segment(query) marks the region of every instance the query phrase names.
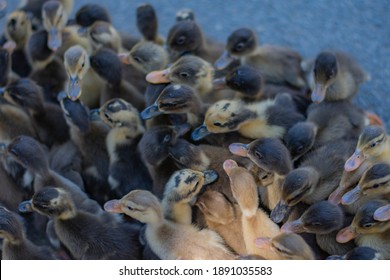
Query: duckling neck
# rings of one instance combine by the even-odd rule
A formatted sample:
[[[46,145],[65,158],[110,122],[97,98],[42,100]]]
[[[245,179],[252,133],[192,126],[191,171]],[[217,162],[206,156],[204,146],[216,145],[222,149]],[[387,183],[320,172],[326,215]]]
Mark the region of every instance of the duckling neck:
[[[164,209],[165,217],[168,219],[180,224],[191,224],[192,218],[192,211],[191,207],[188,203],[184,202],[180,202],[176,203],[172,200],[168,201],[163,200]]]

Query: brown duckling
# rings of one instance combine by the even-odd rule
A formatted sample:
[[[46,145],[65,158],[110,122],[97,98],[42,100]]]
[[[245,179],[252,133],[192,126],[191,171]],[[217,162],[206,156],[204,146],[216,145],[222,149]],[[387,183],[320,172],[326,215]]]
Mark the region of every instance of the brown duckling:
[[[30,19],[26,13],[22,11],[15,11],[8,16],[6,25],[5,30],[5,35],[7,39],[12,41],[16,44],[15,48],[12,53],[12,70],[17,74],[22,77],[26,77],[30,74],[31,70],[31,66],[28,60],[25,48],[30,37],[32,32],[32,28]]]
[[[207,170],[202,172],[189,169],[182,169],[174,172],[166,184],[162,201],[162,205],[164,210],[164,217],[167,219],[180,224],[192,224],[192,211],[191,207],[198,194],[202,187],[211,183],[218,179],[218,173],[212,170]]]
[[[146,165],[153,180],[153,193],[158,197],[162,197],[164,188],[166,184],[173,172],[179,169],[173,159],[169,157],[170,147],[175,144],[179,137],[187,133],[190,127],[187,123],[182,125],[172,126],[154,126],[147,130],[143,135],[139,143],[139,149],[142,155],[142,158]]]
[[[258,69],[264,78],[265,83],[283,84],[298,88],[304,88],[306,85],[300,65],[303,58],[298,53],[290,49],[278,46],[274,46],[268,45],[258,46],[258,40],[254,31],[248,28],[239,28],[232,33],[228,38],[224,54],[219,58],[215,64],[217,69],[224,69],[236,58],[240,59],[242,65],[250,65]]]
[[[223,45],[209,45],[205,40],[202,31],[198,25],[194,20],[186,20],[184,21],[178,21],[169,31],[167,38],[167,45],[170,51],[177,53],[179,57],[184,55],[191,54],[200,57],[208,62],[213,63],[219,58],[223,51]]]
[[[207,227],[208,228],[218,233],[224,240],[227,245],[235,252],[240,255],[245,255],[247,251],[243,237],[241,218],[242,213],[240,208],[237,204],[233,203],[223,194],[217,191],[208,189],[198,198],[195,205],[200,209],[204,216]]]
[[[314,77],[312,79],[314,83],[312,90],[313,90],[311,97],[314,103],[319,103],[323,101],[333,101],[349,99],[353,98],[356,94],[359,88],[360,84],[368,80],[369,77],[352,57],[345,53],[339,52],[321,52],[316,58],[312,67],[311,72]]]
[[[156,12],[152,5],[146,3],[138,6],[136,10],[136,24],[139,31],[142,35],[145,41],[151,41],[159,45],[164,45],[164,39],[158,35],[158,20]]]
[[[111,128],[107,135],[106,142],[107,149],[110,159],[108,183],[109,183],[112,191],[120,198],[135,188],[139,188],[148,190],[152,189],[153,183],[148,170],[142,160],[141,152],[138,148],[139,142],[145,130],[140,120],[138,110],[129,103],[119,98],[115,98],[108,101],[99,109],[100,117]]]
[[[59,239],[66,247],[75,259],[88,259],[92,260],[105,259],[140,259],[141,255],[141,248],[138,240],[139,226],[135,224],[119,224],[114,227],[110,224],[105,223],[97,216],[93,214],[79,209],[75,204],[70,194],[66,191],[62,189],[49,187],[41,190],[35,193],[29,205],[26,204],[22,207],[30,207],[38,213],[49,217],[53,220],[55,231]]]
[[[256,254],[266,258],[270,257],[269,253],[258,249],[254,245],[254,240],[259,237],[274,237],[280,233],[279,226],[272,221],[269,217],[262,209],[258,208],[259,203],[258,199],[257,186],[251,173],[246,169],[238,166],[236,162],[232,160],[226,160],[223,165],[225,171],[229,177],[233,195],[235,198],[242,212],[242,228],[247,254]]]
[[[57,104],[50,103],[43,100],[43,94],[41,89],[34,81],[27,79],[20,79],[8,85],[4,93],[4,97],[9,101],[21,107],[27,111],[32,118],[40,141],[50,147],[54,144],[62,144],[70,139],[68,127],[67,125],[61,109]]]
[[[119,200],[108,201],[105,205],[105,210],[110,212],[123,213],[146,224],[146,228],[145,237],[152,250],[162,259],[187,259],[197,260],[218,259],[223,260],[234,259],[234,255],[226,248],[221,237],[212,230],[206,229],[201,230],[190,224],[178,224],[164,218],[163,209],[159,200],[152,193],[142,190],[134,190]]]
[[[341,243],[345,243],[353,239],[358,246],[368,246],[378,251],[386,260],[390,259],[390,222],[387,220],[380,221],[375,219],[375,212],[388,203],[388,201],[380,200],[372,200],[360,207],[353,220],[350,226],[346,227],[339,231],[336,237],[337,242]]]
[[[288,130],[296,123],[305,120],[304,116],[296,111],[293,104],[291,96],[287,94],[280,94],[275,99],[246,104],[242,101],[238,100],[220,100],[209,107],[205,115],[204,124],[200,126],[192,132],[192,139],[197,140],[201,139],[211,133],[223,133],[236,131],[243,136],[252,139],[268,137],[275,138],[282,138]]]
[[[353,249],[344,255],[333,255],[328,257],[327,260],[383,260],[383,256],[376,250],[370,247],[364,246],[358,246]]]
[[[47,46],[51,50],[55,52],[62,44],[62,32],[67,23],[68,15],[64,7],[60,1],[50,0],[43,4],[42,9],[42,17],[43,25],[48,34]]]
[[[255,241],[255,245],[260,249],[270,252],[273,260],[316,260],[312,250],[302,237],[294,233],[282,233],[272,238],[257,238]]]
[[[25,232],[22,222],[22,218],[15,213],[10,211],[4,207],[0,205],[0,236],[3,240],[2,249],[2,260],[45,260],[54,259],[52,252],[46,247],[36,245],[27,238]]]
[[[304,232],[316,234],[316,241],[320,248],[331,255],[342,255],[353,249],[355,245],[351,242],[344,244],[337,243],[335,238],[338,232],[344,225],[348,221],[345,217],[343,210],[338,206],[325,201],[320,201],[310,206],[302,215],[299,219],[287,222],[282,226],[281,231],[284,232],[289,232],[302,233]]]

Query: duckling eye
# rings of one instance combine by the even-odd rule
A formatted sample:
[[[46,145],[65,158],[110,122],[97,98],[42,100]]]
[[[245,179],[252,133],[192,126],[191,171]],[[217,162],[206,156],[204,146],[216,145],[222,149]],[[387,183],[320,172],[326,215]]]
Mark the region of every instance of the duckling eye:
[[[263,157],[263,156],[260,152],[256,151],[255,152],[255,156],[260,159],[264,158]]]
[[[299,152],[301,152],[302,151],[304,147],[302,145],[298,147],[297,150]]]
[[[184,36],[179,36],[181,37],[177,38],[176,43],[180,45],[184,44],[185,40],[186,42],[186,37]]]
[[[374,142],[370,144],[371,149],[372,148],[376,146],[377,144],[377,142]]]
[[[83,69],[85,65],[85,62],[83,62],[81,66]]]
[[[126,207],[131,211],[135,210],[133,209],[135,208],[133,208],[129,205]]]
[[[166,143],[170,141],[171,140],[171,136],[170,135],[166,135],[163,140],[164,143]]]
[[[375,224],[371,223],[367,223],[362,226],[365,228],[369,228],[373,226]]]
[[[242,51],[245,45],[243,42],[238,43],[235,47],[235,50],[238,51]]]
[[[181,72],[179,75],[184,78],[190,77],[188,76],[190,75],[186,72]]]
[[[213,125],[219,127],[223,125],[219,122],[214,122]]]
[[[141,61],[140,57],[136,56],[133,56],[133,59],[138,63],[142,63],[142,59]]]
[[[318,222],[313,222],[312,225],[315,226],[322,226],[322,224]]]
[[[374,189],[379,187],[381,185],[377,184],[375,184],[371,187],[373,188],[374,188]]]

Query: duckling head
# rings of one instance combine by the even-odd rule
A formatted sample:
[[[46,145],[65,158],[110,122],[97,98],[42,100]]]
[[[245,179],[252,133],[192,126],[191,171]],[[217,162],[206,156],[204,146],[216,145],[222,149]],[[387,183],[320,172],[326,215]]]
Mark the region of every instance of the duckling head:
[[[225,195],[220,192],[213,190],[209,189],[204,192],[197,200],[195,204],[206,217],[210,221],[220,224],[228,224],[232,222],[236,217],[236,213],[235,213],[233,204],[229,201]]]
[[[175,164],[180,168],[191,168],[197,170],[207,170],[210,165],[210,159],[199,146],[194,145],[186,140],[184,139],[177,139],[176,143],[172,145],[169,149],[169,156],[175,160]]]
[[[68,89],[67,96],[72,100],[77,100],[81,96],[82,92],[82,81],[84,77],[87,73],[90,68],[90,59],[86,51],[83,47],[79,45],[75,45],[67,50],[64,55],[64,65],[67,72],[70,80],[68,85]]]
[[[184,20],[186,21],[180,21],[175,24],[170,30],[168,34],[167,41],[167,46],[172,50],[180,54],[180,56],[185,53],[194,51],[200,48],[203,42],[203,36],[201,30],[195,21]]]
[[[149,119],[162,114],[183,114],[187,113],[199,103],[198,97],[194,89],[190,87],[185,85],[171,84],[165,88],[161,93],[157,99],[155,103],[145,109],[141,112],[141,116],[143,120]]]
[[[0,238],[4,239],[13,244],[17,244],[23,239],[24,235],[23,229],[23,225],[20,217],[15,213],[2,206],[0,206]]]
[[[355,188],[344,194],[340,202],[345,205],[348,205],[353,203],[362,197],[366,196],[373,197],[379,197],[383,195],[390,194],[390,165],[382,163],[375,164],[366,171],[361,178],[358,184]]]
[[[119,200],[110,200],[104,204],[104,208],[107,212],[118,213],[123,213],[143,223],[153,224],[155,225],[160,223],[163,219],[163,210],[160,202],[157,197],[148,191],[142,190],[134,190],[129,193]]]
[[[313,70],[314,74],[315,87],[311,95],[311,98],[314,103],[320,103],[325,99],[326,95],[327,88],[332,84],[336,77],[338,72],[338,64],[336,56],[330,52],[322,52],[317,56],[315,61]]]
[[[109,22],[103,21],[95,21],[93,25],[89,27],[87,31],[87,35],[93,51],[95,51],[103,47],[108,48],[116,52],[119,52],[122,45],[122,41],[120,36],[118,32]]]
[[[291,232],[300,233],[305,232],[319,234],[327,234],[339,229],[342,228],[344,220],[344,214],[341,208],[338,206],[326,201],[320,201],[310,206],[302,215],[299,219],[285,223],[280,230],[283,232]]]
[[[58,1],[50,0],[45,3],[42,7],[42,13],[43,25],[45,29],[48,33],[48,40],[47,45],[50,50],[56,51],[62,44],[62,30],[66,25],[68,18],[68,16],[62,4]]]
[[[293,233],[282,233],[272,238],[256,238],[255,243],[256,247],[265,250],[273,252],[275,255],[274,259],[285,260],[311,260],[315,259],[312,251],[309,245],[305,241],[302,237],[297,234]]]
[[[363,131],[359,137],[355,152],[353,154],[346,162],[344,167],[345,171],[350,172],[356,170],[367,158],[376,157],[383,153],[386,146],[387,136],[385,131],[383,127],[379,126],[366,126]]]
[[[25,12],[21,11],[13,11],[8,17],[6,25],[5,30],[6,37],[10,40],[14,41],[18,47],[24,47],[28,40],[32,31],[32,27],[30,18]]]
[[[136,12],[136,24],[139,31],[141,33],[145,40],[150,41],[154,41],[157,39],[158,33],[158,21],[156,13],[152,5],[148,4],[142,4],[137,7]]]
[[[376,250],[370,247],[362,246],[358,246],[353,249],[346,254],[341,256],[339,255],[333,255],[328,257],[327,260],[382,260],[384,259],[381,253],[380,253]]]
[[[162,47],[150,41],[141,41],[132,48],[129,53],[119,54],[119,57],[122,63],[134,65],[133,66],[145,74],[152,72],[164,69],[167,65],[169,61],[169,57],[167,51]]]
[[[293,160],[295,160],[299,158],[307,152],[313,147],[317,133],[317,127],[314,123],[307,121],[303,122],[299,122],[297,123],[289,129],[284,137],[284,140]]]
[[[237,58],[249,55],[254,52],[257,47],[258,43],[257,37],[255,33],[252,29],[248,28],[239,28],[232,33],[228,38],[225,52],[221,56],[215,63],[215,67],[219,70],[225,69],[227,67]]]
[[[111,23],[111,19],[109,14],[107,10],[102,6],[97,4],[92,3],[88,3],[80,8],[76,13],[75,19],[77,24],[83,27],[87,27],[91,26],[94,22],[99,21],[103,21]]]
[[[67,97],[65,96],[59,100],[62,109],[67,123],[69,124],[67,125],[73,125],[77,127],[80,131],[80,132],[84,133],[88,131],[90,127],[90,115],[88,109],[79,100],[73,101]]]
[[[375,219],[375,212],[382,207],[388,204],[388,202],[384,200],[372,200],[369,201],[359,208],[350,226],[344,228],[339,231],[336,237],[337,242],[341,243],[345,243],[353,239],[362,234],[375,234],[384,232],[390,228],[390,221],[388,220],[381,221]]]

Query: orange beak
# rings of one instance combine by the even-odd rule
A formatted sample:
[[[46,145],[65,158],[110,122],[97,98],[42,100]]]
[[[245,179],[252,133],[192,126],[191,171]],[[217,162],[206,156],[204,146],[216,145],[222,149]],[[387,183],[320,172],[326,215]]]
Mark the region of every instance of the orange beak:
[[[171,81],[169,77],[169,75],[170,71],[168,67],[167,69],[159,71],[154,71],[149,73],[146,77],[146,81],[153,84],[159,84],[170,83]]]

